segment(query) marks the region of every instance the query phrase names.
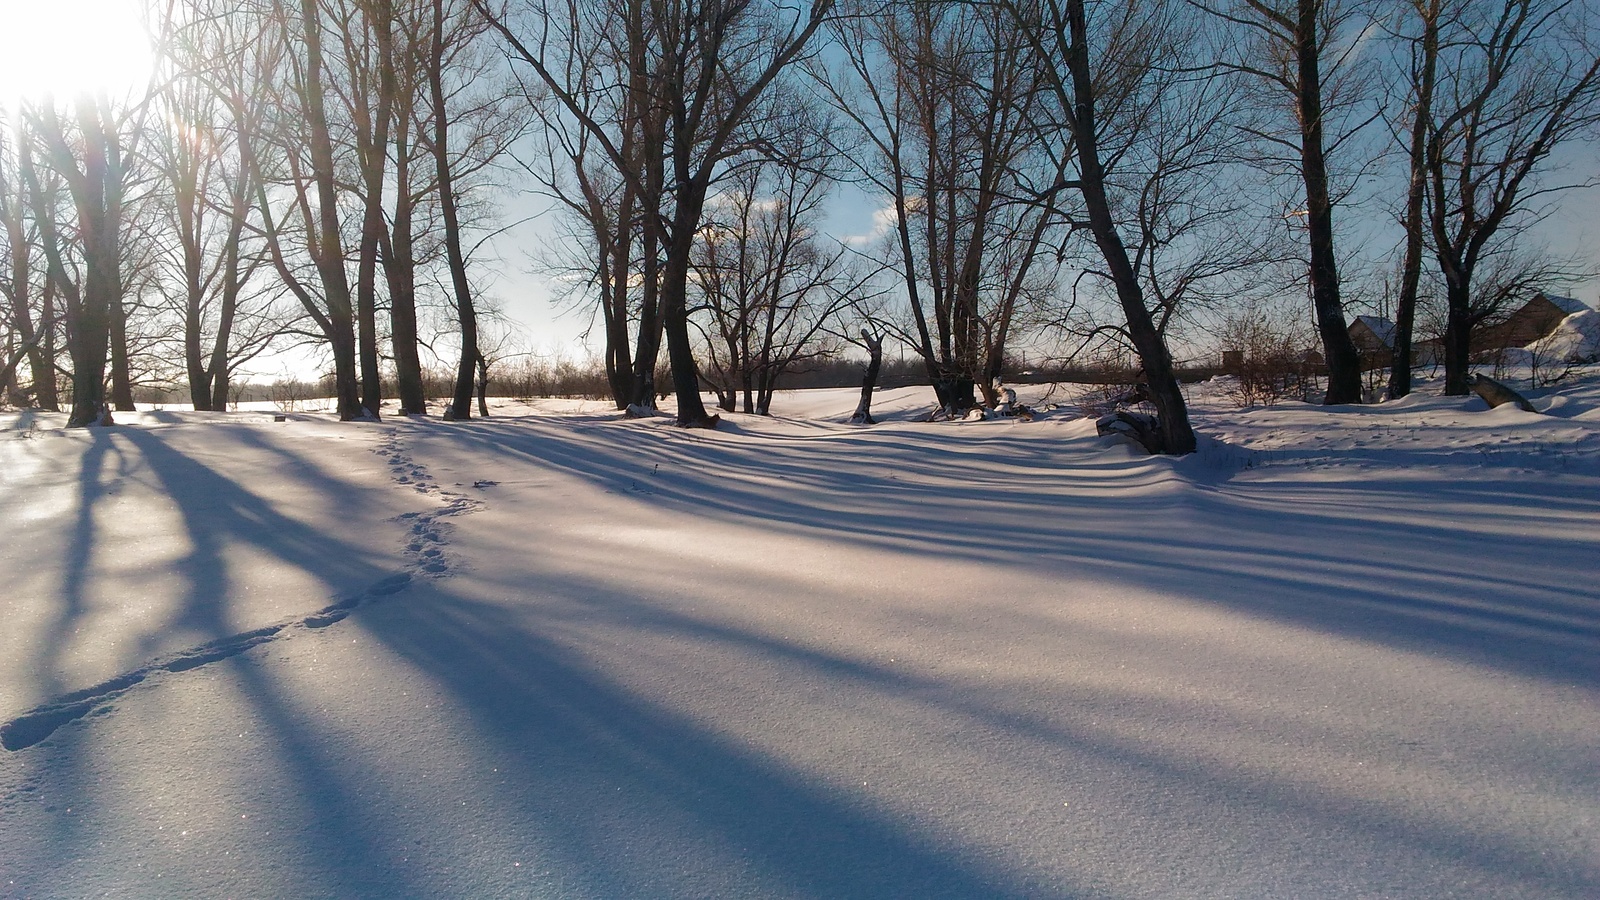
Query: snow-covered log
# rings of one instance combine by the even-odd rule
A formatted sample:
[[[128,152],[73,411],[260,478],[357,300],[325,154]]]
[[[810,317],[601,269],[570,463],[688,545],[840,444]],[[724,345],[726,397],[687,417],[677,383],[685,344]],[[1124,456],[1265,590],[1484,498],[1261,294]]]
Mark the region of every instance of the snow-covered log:
[[[1469,384],[1472,390],[1492,408],[1508,403],[1512,403],[1526,412],[1538,412],[1527,399],[1515,390],[1486,376],[1474,374],[1470,378]]]
[[[1152,454],[1162,453],[1161,433],[1158,418],[1153,415],[1119,409],[1101,417],[1096,423],[1097,433],[1101,435],[1120,435],[1131,439]]]

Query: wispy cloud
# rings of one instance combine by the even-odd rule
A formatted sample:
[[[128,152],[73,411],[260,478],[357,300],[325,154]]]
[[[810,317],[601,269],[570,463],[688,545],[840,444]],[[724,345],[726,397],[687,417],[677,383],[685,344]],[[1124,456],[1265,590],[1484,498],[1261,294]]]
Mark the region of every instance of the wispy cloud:
[[[855,247],[868,246],[880,240],[894,228],[897,220],[896,208],[891,201],[873,211],[871,219],[871,227],[864,233],[846,235],[840,239],[844,244]]]

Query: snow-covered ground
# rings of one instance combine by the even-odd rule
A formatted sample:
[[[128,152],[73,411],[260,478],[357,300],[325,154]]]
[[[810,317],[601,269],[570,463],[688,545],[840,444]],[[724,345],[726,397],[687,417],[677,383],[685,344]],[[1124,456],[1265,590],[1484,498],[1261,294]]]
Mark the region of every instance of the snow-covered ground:
[[[0,897],[1600,897],[1600,378],[1532,394],[1541,415],[1427,394],[1367,408],[1231,409],[1204,385],[1193,394],[1201,452],[1179,460],[1143,457],[1064,406],[1030,422],[918,423],[926,388],[881,394],[879,427],[847,426],[854,390],[780,395],[776,420],[730,415],[718,432],[677,430],[668,420],[622,420],[600,403],[501,404],[489,421],[338,423],[321,413],[121,413],[117,428],[66,431],[58,415],[0,413]]]

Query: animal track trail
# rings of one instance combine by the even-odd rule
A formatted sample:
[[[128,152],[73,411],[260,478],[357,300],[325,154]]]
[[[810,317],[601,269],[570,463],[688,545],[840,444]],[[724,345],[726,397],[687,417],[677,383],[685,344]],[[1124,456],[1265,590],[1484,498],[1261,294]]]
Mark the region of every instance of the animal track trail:
[[[444,520],[483,509],[483,501],[440,487],[425,466],[415,462],[403,448],[396,428],[374,449],[388,461],[391,478],[397,484],[443,502],[435,510],[406,512],[397,518],[410,523],[401,554],[405,561],[400,571],[378,579],[307,616],[285,619],[273,624],[224,637],[165,656],[93,686],[56,697],[0,725],[0,749],[16,752],[43,742],[63,726],[90,715],[112,711],[109,703],[135,687],[237,656],[256,647],[292,636],[299,631],[325,629],[347,618],[357,608],[401,593],[418,577],[445,577],[454,567],[447,552],[452,525]]]
[[[319,629],[340,621],[361,605],[400,592],[413,580],[413,574],[401,572],[378,579],[359,591],[344,597],[308,616],[282,620],[267,626],[231,635],[168,655],[90,687],[60,696],[0,725],[0,747],[11,752],[26,749],[46,739],[62,726],[89,715],[138,685],[172,675],[190,671],[243,653],[253,648],[288,636],[300,629]]]
[[[403,521],[410,521],[410,526],[403,550],[407,570],[428,577],[444,577],[456,567],[447,552],[452,526],[446,519],[471,513],[483,508],[482,501],[440,486],[424,466],[413,459],[402,444],[400,433],[396,429],[374,450],[388,462],[391,477],[397,485],[404,486],[442,501],[442,506],[435,510],[404,513],[399,518]]]

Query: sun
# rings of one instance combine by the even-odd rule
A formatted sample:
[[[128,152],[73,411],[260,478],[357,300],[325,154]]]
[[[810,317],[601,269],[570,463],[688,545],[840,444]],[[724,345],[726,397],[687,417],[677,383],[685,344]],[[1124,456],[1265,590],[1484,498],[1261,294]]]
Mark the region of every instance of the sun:
[[[0,31],[0,105],[12,106],[19,101],[35,102],[48,96],[63,101],[84,92],[122,94],[146,84],[153,64],[140,0],[30,0],[8,4]]]

